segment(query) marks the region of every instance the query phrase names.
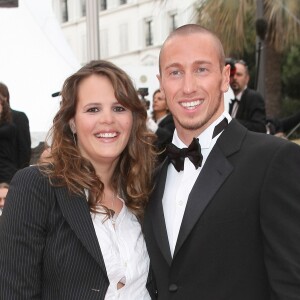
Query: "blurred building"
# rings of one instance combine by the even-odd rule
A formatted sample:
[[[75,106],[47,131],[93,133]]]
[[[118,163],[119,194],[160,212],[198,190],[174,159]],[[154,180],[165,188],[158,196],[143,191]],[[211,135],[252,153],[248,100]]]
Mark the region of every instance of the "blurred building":
[[[137,88],[144,87],[149,87],[149,98],[158,86],[158,82],[155,75],[158,73],[158,58],[161,45],[169,33],[177,27],[189,23],[196,23],[197,15],[196,7],[199,0],[107,0],[98,0],[99,18],[100,58],[108,60],[116,64],[126,70],[133,78],[136,84]],[[86,63],[88,59],[87,50],[86,2],[86,0],[52,0],[53,8],[55,14],[60,22],[63,33],[81,64]]]
[[[160,46],[166,37],[174,28],[187,23],[194,23],[196,20],[196,7],[198,1],[192,0],[118,0],[98,0],[99,16],[100,57],[111,61],[119,65],[130,64],[157,65]],[[87,62],[86,39],[86,0],[52,0],[54,11],[61,25],[63,31],[76,56],[82,64]]]

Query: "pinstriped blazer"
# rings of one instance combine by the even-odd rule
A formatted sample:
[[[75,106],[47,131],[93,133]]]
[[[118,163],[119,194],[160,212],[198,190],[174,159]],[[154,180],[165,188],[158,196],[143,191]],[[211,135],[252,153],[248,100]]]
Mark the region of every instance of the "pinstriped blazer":
[[[47,299],[56,300],[61,299],[65,300],[84,299],[104,299],[109,283],[103,258],[93,225],[86,199],[77,195],[71,195],[65,187],[54,187],[50,185],[48,179],[40,173],[37,167],[32,166],[17,172],[11,183],[4,210],[0,220],[0,299]]]

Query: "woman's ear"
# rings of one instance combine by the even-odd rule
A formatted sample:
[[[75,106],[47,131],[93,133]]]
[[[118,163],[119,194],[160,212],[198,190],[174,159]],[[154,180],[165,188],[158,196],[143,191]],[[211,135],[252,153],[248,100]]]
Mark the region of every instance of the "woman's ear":
[[[73,134],[76,133],[76,128],[75,123],[73,117],[71,120],[70,118],[69,125],[71,130]]]

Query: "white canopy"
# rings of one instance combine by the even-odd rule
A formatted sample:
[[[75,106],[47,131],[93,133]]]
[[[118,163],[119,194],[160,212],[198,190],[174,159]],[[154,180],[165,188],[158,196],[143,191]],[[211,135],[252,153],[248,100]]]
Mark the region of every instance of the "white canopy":
[[[52,10],[51,0],[19,0],[19,8],[0,8],[0,38],[1,42],[0,51],[0,81],[4,83],[8,86],[10,93],[10,102],[13,109],[23,111],[28,115],[33,141],[33,145],[39,141],[42,140],[52,123],[53,118],[59,106],[59,97],[53,98],[51,94],[60,91],[63,83],[65,79],[80,67],[79,63],[65,40],[62,32]]]

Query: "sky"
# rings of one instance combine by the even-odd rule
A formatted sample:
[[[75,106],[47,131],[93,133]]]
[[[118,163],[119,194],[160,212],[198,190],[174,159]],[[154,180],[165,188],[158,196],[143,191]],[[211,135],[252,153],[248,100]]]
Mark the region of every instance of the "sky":
[[[33,146],[37,142],[36,139],[42,139],[45,134],[50,128],[54,116],[59,106],[59,97],[52,97],[53,93],[60,91],[64,81],[67,77],[79,69],[80,65],[66,41],[52,10],[51,0],[19,0],[19,8],[0,8],[0,35],[1,39],[0,56],[0,81],[4,83],[8,86],[10,94],[10,104],[13,109],[25,112],[29,119],[31,134],[32,132]]]

